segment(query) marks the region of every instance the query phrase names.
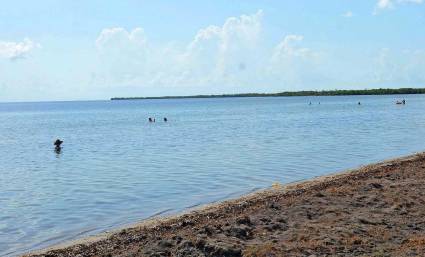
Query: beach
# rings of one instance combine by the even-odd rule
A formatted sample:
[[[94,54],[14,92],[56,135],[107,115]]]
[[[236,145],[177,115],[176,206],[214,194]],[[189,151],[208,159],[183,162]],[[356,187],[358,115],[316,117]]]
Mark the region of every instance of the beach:
[[[425,0],[323,1],[203,1],[69,1],[3,1],[0,14],[0,257],[113,257],[174,257],[397,256],[425,256],[425,38],[420,29],[425,23]]]
[[[286,185],[274,184],[271,188],[236,199],[202,207],[180,215],[148,220],[114,232],[43,250],[24,256],[119,256],[123,257],[136,256],[244,256],[248,257],[275,256],[425,256],[425,152],[366,166],[344,172]]]

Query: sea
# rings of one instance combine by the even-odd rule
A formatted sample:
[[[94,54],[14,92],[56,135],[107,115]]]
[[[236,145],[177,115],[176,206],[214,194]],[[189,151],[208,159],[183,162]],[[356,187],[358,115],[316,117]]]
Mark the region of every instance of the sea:
[[[34,250],[125,226],[152,217],[175,214],[205,204],[238,197],[244,194],[269,187],[274,183],[287,183],[304,180],[387,159],[419,152],[425,150],[425,95],[387,95],[377,96],[265,97],[244,98],[162,99],[117,101],[91,101],[0,103],[0,256],[15,256]],[[60,150],[54,148],[53,142],[58,138],[64,141]],[[406,99],[406,105],[395,105],[396,100]],[[148,122],[150,116],[156,122]]]

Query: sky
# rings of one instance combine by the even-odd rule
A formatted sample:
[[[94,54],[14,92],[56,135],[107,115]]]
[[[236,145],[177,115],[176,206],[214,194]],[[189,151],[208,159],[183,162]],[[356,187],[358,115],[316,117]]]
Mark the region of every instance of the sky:
[[[165,1],[122,0],[118,1],[84,0],[42,0],[38,1],[22,0],[7,1],[0,0],[0,102],[19,101],[82,100],[108,99],[114,97],[181,95],[292,91],[305,90],[425,87],[425,0],[337,0],[315,1],[229,0],[199,1],[195,0]]]

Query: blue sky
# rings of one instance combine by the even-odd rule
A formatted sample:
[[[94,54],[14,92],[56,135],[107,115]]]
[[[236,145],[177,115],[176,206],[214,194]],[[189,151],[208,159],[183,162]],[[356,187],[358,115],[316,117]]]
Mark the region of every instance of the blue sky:
[[[257,1],[237,0],[217,1],[29,1],[3,1],[0,10],[0,101],[80,100],[87,99],[107,99],[114,96],[142,96],[212,94],[247,92],[274,92],[292,90],[393,87],[425,87],[425,4],[423,0],[395,0]]]

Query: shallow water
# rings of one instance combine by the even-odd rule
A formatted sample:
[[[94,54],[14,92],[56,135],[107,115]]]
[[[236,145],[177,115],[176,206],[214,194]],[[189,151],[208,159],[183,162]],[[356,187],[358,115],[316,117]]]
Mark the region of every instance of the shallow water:
[[[425,133],[425,95],[402,96],[285,97],[255,98],[183,99],[128,101],[55,102],[43,103],[0,103],[0,256],[14,255],[67,240],[96,233],[158,214],[173,213],[201,204],[238,196],[256,189],[267,187],[276,181],[286,183],[334,172],[364,164],[423,150]],[[53,141],[58,137],[64,140],[62,152],[58,154],[53,150]],[[395,99],[407,99],[406,106],[394,105]],[[156,123],[148,123],[147,117],[156,117]],[[169,118],[167,124],[162,121],[163,117]]]

